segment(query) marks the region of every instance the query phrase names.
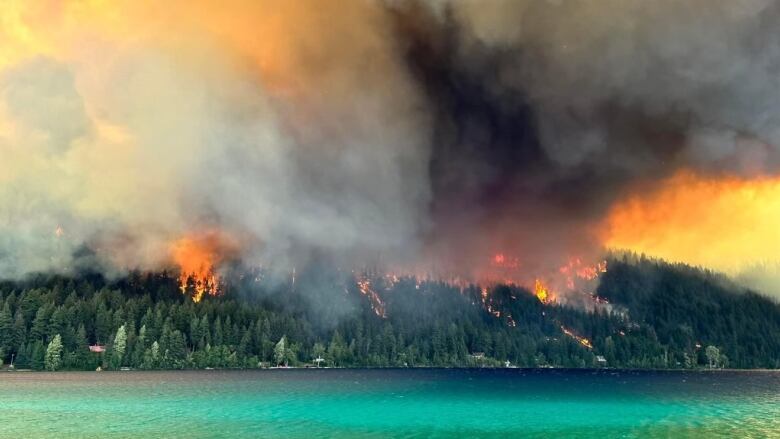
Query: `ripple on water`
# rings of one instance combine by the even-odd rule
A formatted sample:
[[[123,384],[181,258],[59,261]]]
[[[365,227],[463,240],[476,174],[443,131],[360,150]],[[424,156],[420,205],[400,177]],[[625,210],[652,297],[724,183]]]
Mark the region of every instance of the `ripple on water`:
[[[589,437],[769,437],[780,433],[780,372],[721,372],[717,373],[536,370],[430,370],[383,370],[251,371],[0,374],[0,395],[4,395],[0,419],[0,437],[339,437],[400,438],[431,437],[564,436]]]

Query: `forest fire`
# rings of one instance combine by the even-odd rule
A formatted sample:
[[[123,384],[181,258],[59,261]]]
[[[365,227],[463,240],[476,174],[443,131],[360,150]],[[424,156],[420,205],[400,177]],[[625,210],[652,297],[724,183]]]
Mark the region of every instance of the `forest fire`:
[[[170,250],[173,261],[179,268],[179,287],[182,293],[190,296],[194,302],[199,302],[204,294],[215,295],[221,294],[220,277],[216,270],[219,265],[231,251],[233,244],[223,235],[216,232],[208,232],[201,235],[187,236],[179,239],[172,244]]]
[[[561,324],[561,329],[564,334],[574,339],[578,342],[583,346],[589,349],[594,348],[590,340],[584,337],[578,335],[562,325]]]
[[[386,318],[386,310],[385,305],[378,293],[373,288],[370,279],[366,276],[364,276],[356,279],[357,286],[360,293],[369,299],[372,309],[377,316],[382,318]]]
[[[607,262],[603,260],[596,260],[588,264],[585,258],[580,256],[573,256],[566,259],[566,263],[560,266],[553,265],[547,269],[531,269],[533,264],[523,264],[520,257],[502,252],[493,254],[471,279],[458,276],[437,280],[464,287],[470,285],[477,285],[482,287],[482,301],[485,305],[488,301],[488,286],[501,284],[527,287],[543,304],[547,304],[566,299],[569,293],[574,292],[590,295],[595,282],[607,269]]]
[[[546,304],[554,300],[548,288],[540,279],[536,279],[534,285],[534,293],[537,298],[544,304]]]
[[[575,289],[576,285],[576,280],[579,279],[586,281],[591,281],[595,279],[601,274],[607,272],[607,262],[602,260],[592,265],[584,264],[580,258],[571,258],[567,264],[559,268],[559,272],[566,278],[566,286],[570,289]]]

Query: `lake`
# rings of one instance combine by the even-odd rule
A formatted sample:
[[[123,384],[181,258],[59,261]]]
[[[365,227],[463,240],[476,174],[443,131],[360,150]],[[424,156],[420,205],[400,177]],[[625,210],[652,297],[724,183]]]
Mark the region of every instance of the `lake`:
[[[326,369],[318,370],[120,372],[0,373],[0,437],[100,438],[153,437],[210,438],[299,438],[322,437],[344,438],[501,437],[780,437],[780,372],[758,371],[677,372],[596,370],[454,369],[376,369],[370,370]]]

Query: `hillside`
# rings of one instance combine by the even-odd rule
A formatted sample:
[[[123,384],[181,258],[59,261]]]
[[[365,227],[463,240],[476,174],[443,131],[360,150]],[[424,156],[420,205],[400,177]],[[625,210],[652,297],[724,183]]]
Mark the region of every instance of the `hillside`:
[[[0,283],[0,356],[7,365],[13,357],[16,368],[42,369],[53,365],[59,369],[146,368],[256,367],[280,364],[305,365],[320,357],[323,365],[344,367],[415,366],[502,366],[507,361],[518,367],[577,367],[680,368],[713,365],[743,368],[780,368],[780,306],[771,300],[736,287],[717,275],[692,268],[639,258],[610,260],[596,295],[609,301],[588,312],[579,307],[543,303],[525,289],[504,285],[485,290],[478,287],[459,288],[443,283],[365,275],[356,277],[335,273],[299,276],[295,283],[262,281],[262,276],[235,275],[224,295],[194,303],[178,291],[176,278],[166,273],[136,274],[112,282],[94,274],[73,278],[45,275],[32,276],[22,281]],[[104,345],[104,353],[90,352],[89,345]]]

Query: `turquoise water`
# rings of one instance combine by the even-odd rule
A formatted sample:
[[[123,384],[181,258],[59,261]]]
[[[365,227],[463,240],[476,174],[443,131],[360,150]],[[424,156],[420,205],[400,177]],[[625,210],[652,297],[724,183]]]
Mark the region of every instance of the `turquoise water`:
[[[332,370],[321,370],[59,373],[0,373],[0,437],[101,437],[261,438],[358,437],[385,438],[450,437],[780,437],[780,372],[652,372],[557,370],[448,370],[444,369],[406,370]]]

